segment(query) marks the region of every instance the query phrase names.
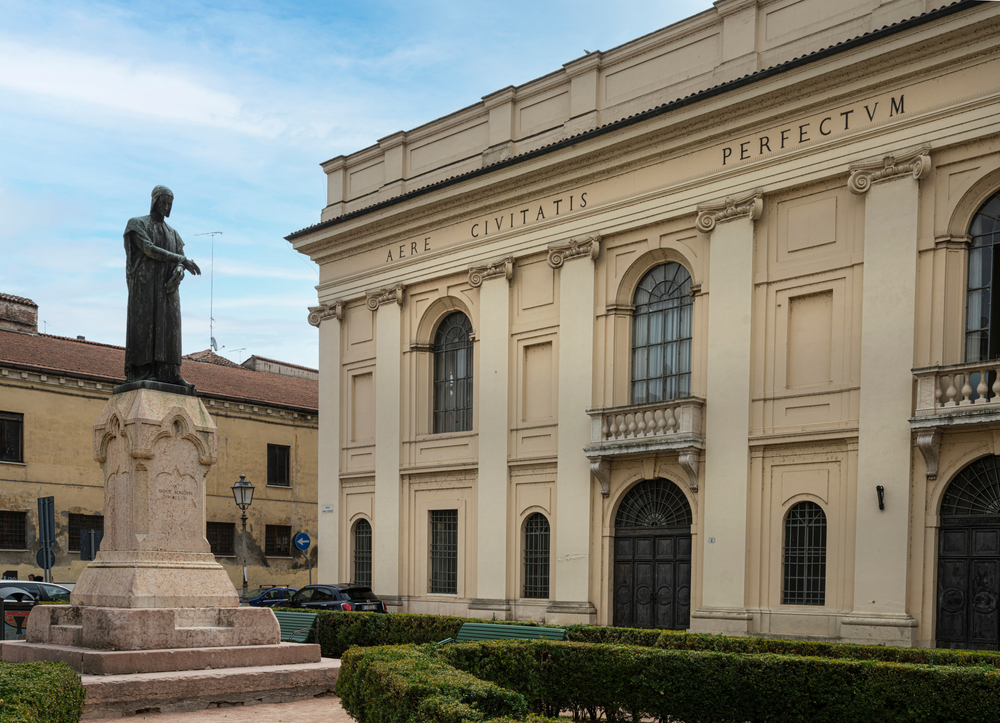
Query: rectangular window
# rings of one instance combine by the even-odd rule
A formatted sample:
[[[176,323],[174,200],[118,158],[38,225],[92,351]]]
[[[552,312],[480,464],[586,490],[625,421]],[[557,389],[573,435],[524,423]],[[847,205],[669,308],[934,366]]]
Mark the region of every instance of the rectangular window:
[[[291,538],[291,526],[285,526],[267,525],[265,537],[265,556],[286,557],[291,556],[290,548]]]
[[[26,512],[0,511],[0,549],[17,550],[27,550],[26,537]]]
[[[23,415],[18,413],[0,412],[0,461],[9,462],[23,462]]]
[[[82,530],[104,530],[104,519],[102,515],[70,514],[69,515],[69,529],[68,550],[72,552],[79,552],[81,549],[81,536],[80,534]]]
[[[235,523],[223,522],[216,522],[208,521],[206,524],[206,537],[210,545],[212,554],[218,556],[231,556],[235,555]]]
[[[430,542],[430,592],[440,594],[457,594],[457,510],[435,510],[430,512],[431,535]]]
[[[267,463],[268,467],[267,480],[267,485],[290,486],[289,464],[290,452],[290,447],[281,445],[277,445],[267,444]]]

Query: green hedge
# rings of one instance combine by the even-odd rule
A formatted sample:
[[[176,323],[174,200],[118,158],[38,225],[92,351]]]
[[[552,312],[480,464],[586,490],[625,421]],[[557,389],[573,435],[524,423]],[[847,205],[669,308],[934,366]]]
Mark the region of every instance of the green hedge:
[[[79,675],[66,664],[49,662],[25,663],[14,663],[0,662],[0,723],[77,723],[82,715],[85,693]]]
[[[980,723],[997,719],[1000,708],[1000,672],[991,668],[935,666],[797,656],[758,655],[541,641],[507,641],[499,642],[455,644],[438,648],[438,655],[458,669],[523,694],[531,710],[551,715],[564,710],[592,720],[677,719],[690,723],[704,723],[740,721],[778,723],[841,723],[845,721]]]

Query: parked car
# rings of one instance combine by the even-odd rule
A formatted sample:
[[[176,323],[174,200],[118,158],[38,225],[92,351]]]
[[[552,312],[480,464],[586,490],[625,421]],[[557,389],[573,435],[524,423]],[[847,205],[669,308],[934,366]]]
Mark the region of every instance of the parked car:
[[[70,590],[63,586],[49,583],[14,580],[2,580],[0,583],[0,589],[5,589],[10,588],[23,590],[31,595],[37,602],[57,602],[69,604],[70,600]]]
[[[264,607],[285,606],[293,595],[297,592],[297,588],[281,587],[268,587],[249,592],[248,604],[251,606]]]
[[[293,596],[286,607],[316,610],[388,612],[384,603],[366,586],[342,583],[335,585],[327,585],[321,584],[304,586]]]

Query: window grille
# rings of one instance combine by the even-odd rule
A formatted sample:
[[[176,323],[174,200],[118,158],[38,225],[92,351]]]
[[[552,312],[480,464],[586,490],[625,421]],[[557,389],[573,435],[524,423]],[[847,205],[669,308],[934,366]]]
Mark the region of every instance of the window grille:
[[[969,231],[971,241],[968,253],[968,271],[965,360],[969,362],[1000,358],[1000,304],[993,297],[994,282],[1000,261],[1000,192],[983,204],[974,218]],[[973,390],[978,384],[978,379],[973,382]]]
[[[525,522],[524,570],[524,584],[523,597],[548,599],[549,595],[550,526],[546,517],[540,513],[534,513]]]
[[[358,584],[371,586],[372,576],[372,529],[370,523],[364,519],[359,519],[355,525],[354,538],[354,571],[353,582]]]
[[[286,446],[267,444],[267,463],[268,467],[267,476],[267,485],[290,486],[289,464],[290,452],[290,447]]]
[[[17,550],[27,549],[26,538],[26,512],[8,511],[0,511],[0,549]]]
[[[23,462],[23,415],[16,413],[0,412],[0,461],[11,462]]]
[[[826,516],[820,506],[812,502],[801,502],[791,508],[785,521],[783,604],[804,605],[825,605],[827,523]]]
[[[430,586],[430,593],[457,594],[457,510],[434,510],[430,512],[431,531],[430,558],[431,565]]]
[[[290,548],[291,534],[291,526],[285,526],[267,525],[265,531],[265,555],[269,556],[284,557],[291,556]]]
[[[70,513],[68,523],[69,528],[68,537],[68,550],[71,552],[79,552],[81,549],[81,539],[80,534],[82,530],[104,530],[104,519],[102,515],[92,515],[76,514]]]
[[[468,431],[472,429],[473,358],[472,329],[469,319],[462,312],[453,312],[444,318],[437,330],[434,343],[433,433]]]
[[[645,480],[631,489],[625,496],[616,515],[615,528],[622,529],[656,527],[690,527],[692,523],[692,513],[689,503],[677,485],[666,479]]]
[[[206,524],[206,537],[210,545],[212,554],[218,556],[235,556],[235,523],[223,522],[216,522],[208,521]]]
[[[690,396],[692,321],[691,277],[684,267],[676,263],[667,263],[651,270],[640,281],[633,298],[634,309],[632,327],[632,404],[642,404],[682,398]]]
[[[1000,457],[988,456],[973,462],[960,471],[945,492],[941,505],[941,516],[995,515],[1000,515]]]

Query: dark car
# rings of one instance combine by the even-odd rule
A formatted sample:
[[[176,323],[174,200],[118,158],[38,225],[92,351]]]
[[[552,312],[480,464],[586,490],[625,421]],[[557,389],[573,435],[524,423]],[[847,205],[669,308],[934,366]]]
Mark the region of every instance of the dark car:
[[[268,587],[249,592],[248,604],[251,606],[264,607],[285,606],[293,595],[297,592],[297,588],[281,587]]]
[[[387,612],[385,604],[373,593],[369,587],[352,584],[325,585],[317,584],[304,587],[294,594],[286,607],[320,610]]]
[[[16,580],[2,580],[0,583],[0,589],[5,589],[10,588],[22,590],[30,594],[35,601],[42,602],[57,602],[69,604],[70,600],[70,590],[59,585],[41,582],[24,581]]]

